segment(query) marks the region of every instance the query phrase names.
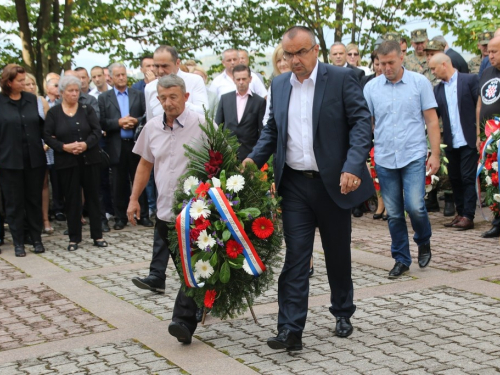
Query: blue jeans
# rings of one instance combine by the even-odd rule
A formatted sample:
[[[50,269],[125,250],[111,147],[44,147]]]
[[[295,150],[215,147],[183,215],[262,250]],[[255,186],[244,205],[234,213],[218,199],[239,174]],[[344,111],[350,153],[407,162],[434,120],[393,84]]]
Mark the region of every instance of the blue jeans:
[[[156,206],[157,194],[155,182],[154,177],[154,171],[152,171],[147,185],[145,189],[146,191],[149,209],[151,211],[156,211],[157,207]]]
[[[378,176],[381,189],[381,193],[388,216],[388,225],[392,241],[391,248],[392,257],[398,262],[402,263],[409,267],[412,263],[409,247],[408,231],[405,216],[405,210],[408,214],[415,234],[413,238],[418,246],[424,245],[430,243],[431,231],[431,227],[425,205],[425,157],[422,157],[399,169],[389,169],[376,165],[376,171]]]

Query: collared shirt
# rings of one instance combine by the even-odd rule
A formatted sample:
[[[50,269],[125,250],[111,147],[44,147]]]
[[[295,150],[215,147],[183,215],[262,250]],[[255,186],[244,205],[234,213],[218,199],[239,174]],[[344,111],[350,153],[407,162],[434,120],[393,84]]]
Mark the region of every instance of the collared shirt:
[[[133,152],[139,155],[147,161],[154,164],[154,169],[155,181],[158,192],[157,201],[157,216],[160,220],[169,221],[174,221],[174,215],[172,211],[174,200],[174,193],[177,187],[180,176],[186,173],[187,169],[188,159],[185,155],[184,144],[192,144],[200,140],[204,135],[199,125],[206,123],[205,117],[185,107],[184,112],[174,121],[173,128],[164,125],[163,120],[163,115],[156,116],[150,121],[144,127],[134,147]]]
[[[90,90],[88,94],[98,99],[98,96],[102,93],[106,91],[104,91],[102,92],[97,89],[97,87],[95,87],[91,90]],[[107,85],[107,90],[111,90],[112,88],[109,84],[105,84]]]
[[[313,144],[313,129],[312,118],[314,94],[318,68],[318,61],[309,78],[300,83],[293,72],[290,79],[292,87],[288,111],[288,134],[286,154],[286,163],[291,169],[310,171],[310,170],[319,171],[314,153]]]
[[[455,72],[450,79],[449,82],[443,81],[445,94],[450,122],[451,128],[453,148],[458,148],[467,145],[463,132],[461,124],[458,103],[458,94],[457,87],[458,73],[456,69]]]
[[[364,95],[375,123],[374,131],[375,151],[375,162],[381,166],[390,169],[403,168],[411,162],[427,155],[427,144],[423,111],[437,107],[431,83],[423,75],[404,69],[402,79],[394,84],[383,75],[377,77],[368,82],[364,89]]]
[[[219,100],[222,95],[229,92],[237,90],[236,84],[234,82],[232,78],[227,75],[226,70],[224,70],[219,76],[215,77],[210,86],[209,90],[215,93]],[[249,90],[257,94],[263,98],[265,98],[267,94],[267,91],[263,83],[262,83],[254,72],[251,72],[252,80],[249,86]]]
[[[244,95],[240,95],[237,90],[236,93],[236,97],[237,115],[238,123],[240,122],[245,110],[246,105],[248,101],[249,96],[254,94],[252,94],[251,90],[247,90],[247,91]]]
[[[115,88],[114,89],[116,95],[120,110],[121,116],[122,118],[125,117],[129,115],[129,103],[128,88],[126,88],[124,92],[121,92]],[[123,139],[130,139],[134,137],[134,131],[130,129],[125,129],[121,128],[120,132],[122,140]]]
[[[49,96],[47,95],[45,98],[49,106],[49,108],[52,108],[55,104],[56,106],[57,99],[56,99],[53,101],[51,101]]]
[[[209,111],[209,104],[207,90],[203,80],[199,75],[184,72],[179,69],[177,73],[177,76],[183,79],[186,87],[186,92],[189,93],[189,97],[186,103],[186,107],[204,116],[205,110]],[[157,89],[158,79],[155,80],[147,84],[144,90],[146,105],[146,118],[148,122],[153,118],[164,113],[162,106],[157,98],[158,94]]]

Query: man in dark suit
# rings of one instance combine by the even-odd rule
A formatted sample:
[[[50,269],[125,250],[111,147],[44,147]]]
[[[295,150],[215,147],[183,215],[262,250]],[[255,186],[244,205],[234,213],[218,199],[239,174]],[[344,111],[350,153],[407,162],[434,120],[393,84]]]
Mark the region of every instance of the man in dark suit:
[[[260,168],[275,151],[275,182],[282,201],[283,225],[286,244],[286,256],[278,287],[279,314],[278,319],[278,336],[268,339],[268,344],[272,349],[302,350],[302,332],[306,322],[309,288],[308,274],[316,226],[320,232],[331,291],[331,302],[330,311],[337,319],[335,334],[340,337],[347,337],[354,331],[349,319],[354,312],[350,249],[351,235],[350,209],[369,198],[375,192],[366,164],[367,156],[371,146],[371,118],[359,83],[353,71],[318,62],[319,46],[312,31],[306,27],[294,26],[284,34],[282,42],[284,56],[293,71],[276,76],[272,83],[272,95],[269,120],[263,129],[258,142],[244,164],[255,162]]]
[[[100,121],[102,129],[106,131],[113,183],[113,201],[115,208],[115,230],[120,230],[124,228],[127,222],[127,215],[126,211],[129,202],[130,186],[133,181],[140,158],[131,151],[135,145],[134,138],[135,128],[144,120],[145,112],[145,100],[144,93],[127,87],[127,77],[125,65],[118,63],[114,63],[109,68],[110,75],[113,82],[114,88],[101,94],[98,99],[101,113]],[[149,227],[153,226],[149,216],[146,193],[142,193],[141,198],[141,216],[138,221],[141,225]]]
[[[365,76],[365,72],[362,70],[348,63],[347,62],[346,48],[344,44],[340,42],[335,42],[331,47],[329,57],[332,64],[339,67],[345,67],[353,70],[359,82]]]
[[[435,96],[438,106],[438,115],[442,118],[443,128],[443,140],[447,146],[445,150],[449,162],[448,167],[448,173],[452,187],[455,204],[458,213],[452,221],[443,225],[461,230],[474,229],[475,204],[477,197],[475,189],[475,180],[478,157],[476,146],[476,106],[478,98],[478,75],[460,73],[453,67],[451,58],[442,52],[433,56],[429,62],[429,66],[433,74],[442,81],[434,89]]]
[[[263,119],[266,107],[266,100],[250,90],[249,86],[252,79],[251,72],[248,66],[240,64],[233,68],[233,79],[238,90],[222,95],[219,103],[215,121],[218,125],[224,123],[224,128],[230,130],[233,135],[236,135],[240,144],[238,151],[238,156],[239,160],[244,160],[251,151],[257,142],[263,125]]]

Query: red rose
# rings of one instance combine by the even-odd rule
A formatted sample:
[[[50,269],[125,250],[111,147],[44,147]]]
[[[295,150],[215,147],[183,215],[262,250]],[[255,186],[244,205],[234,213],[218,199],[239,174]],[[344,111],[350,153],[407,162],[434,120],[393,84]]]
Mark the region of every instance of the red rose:
[[[498,172],[495,172],[491,174],[491,177],[492,183],[494,186],[498,186],[499,184]]]
[[[243,246],[238,243],[237,241],[233,240],[228,240],[226,244],[226,252],[229,258],[235,259],[238,255],[243,253]]]
[[[214,290],[207,290],[205,294],[204,302],[204,306],[211,309],[212,308],[215,301],[216,293],[216,291]]]

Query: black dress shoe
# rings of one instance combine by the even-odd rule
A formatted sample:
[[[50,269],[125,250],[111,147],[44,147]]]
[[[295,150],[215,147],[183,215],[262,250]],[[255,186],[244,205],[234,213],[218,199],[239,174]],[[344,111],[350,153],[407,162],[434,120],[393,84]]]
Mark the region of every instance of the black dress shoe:
[[[363,216],[363,212],[361,208],[357,207],[356,207],[352,209],[352,215],[355,217],[361,217]]]
[[[94,240],[93,242],[93,246],[102,247],[107,247],[108,245],[108,243],[104,240]]]
[[[108,220],[102,220],[102,232],[110,232],[110,228],[108,222]]]
[[[351,323],[350,324],[350,319],[346,317],[337,317],[337,319],[335,331],[335,335],[339,337],[345,338],[351,335],[353,331],[353,327]]]
[[[171,322],[168,328],[168,332],[173,336],[177,338],[178,342],[180,342],[186,344],[190,344],[192,341],[192,335],[190,331],[185,325],[184,323],[180,322]]]
[[[409,267],[400,262],[396,262],[394,267],[393,268],[389,273],[389,279],[394,279],[398,278],[408,271],[409,271]]]
[[[420,268],[425,268],[429,263],[431,259],[432,253],[431,255],[431,250],[430,243],[424,245],[422,245],[418,247],[418,263]]]
[[[40,242],[35,242],[34,245],[34,251],[32,251],[36,254],[40,254],[45,252],[45,249],[42,243]]]
[[[499,237],[500,235],[500,227],[498,226],[492,226],[490,230],[481,234],[481,237],[486,238],[492,238]]]
[[[126,224],[122,221],[118,221],[120,220],[116,221],[113,227],[114,230],[122,230],[125,226]]]
[[[267,342],[268,346],[273,349],[285,349],[289,351],[293,351],[302,350],[302,342],[301,338],[299,338],[288,329],[284,329],[279,332],[277,337],[268,338]]]
[[[313,266],[311,267],[310,268],[309,273],[310,274],[308,275],[310,279],[314,274],[314,266]]]
[[[202,306],[201,308],[197,308],[196,313],[196,320],[198,323],[202,321],[203,319],[203,315],[204,309]]]
[[[67,228],[63,233],[63,235],[69,235],[69,231]]]
[[[152,221],[148,218],[143,218],[139,220],[136,222],[140,225],[147,227],[153,227],[154,225]]]
[[[373,214],[373,219],[376,220],[381,219],[383,216],[383,212],[381,213],[377,213]]]
[[[55,219],[58,221],[66,221],[66,216],[61,212],[57,212],[55,215]]]
[[[15,256],[18,257],[25,257],[26,255],[25,249],[24,245],[16,245],[14,249],[15,251]]]
[[[160,293],[165,293],[165,280],[163,280],[158,277],[153,275],[146,276],[148,277],[142,279],[138,277],[133,278],[132,281],[134,285],[141,289],[151,290],[152,291]]]

